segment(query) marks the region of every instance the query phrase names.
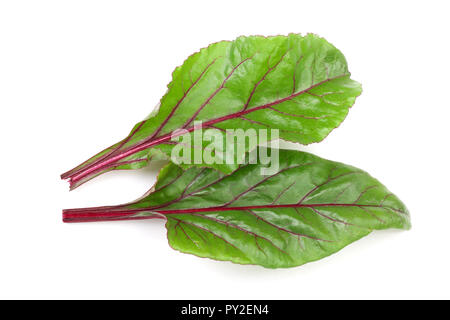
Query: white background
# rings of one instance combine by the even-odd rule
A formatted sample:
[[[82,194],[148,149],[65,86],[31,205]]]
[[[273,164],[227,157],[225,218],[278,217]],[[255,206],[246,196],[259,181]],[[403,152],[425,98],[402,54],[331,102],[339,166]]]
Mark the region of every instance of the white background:
[[[0,100],[1,120],[0,298],[121,298],[172,299],[206,298],[210,299],[411,298],[450,298],[450,236],[448,139],[450,128],[449,8],[447,1],[242,1],[15,1],[0,1]],[[152,185],[158,168],[152,167],[137,171],[109,173],[71,192],[58,175],[105,147],[123,138],[134,124],[147,116],[164,93],[172,72],[189,55],[213,42],[233,39],[240,35],[271,35],[314,32],[326,38],[345,54],[354,79],[362,82],[364,91],[344,123],[322,143],[306,147],[290,145],[327,158],[357,166],[377,177],[406,203],[412,215],[413,228],[409,231],[392,230],[376,232],[323,260],[292,269],[269,270],[256,266],[245,266],[199,258],[174,251],[168,246],[162,221],[144,221],[77,224],[63,224],[60,217],[62,208],[117,204],[134,200]]]

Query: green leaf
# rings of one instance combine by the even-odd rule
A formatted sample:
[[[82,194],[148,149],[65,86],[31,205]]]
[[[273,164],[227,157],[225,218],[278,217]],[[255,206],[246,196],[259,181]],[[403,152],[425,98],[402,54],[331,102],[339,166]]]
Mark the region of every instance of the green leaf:
[[[350,79],[347,63],[342,53],[324,39],[312,34],[306,35],[291,34],[287,36],[264,37],[260,36],[240,37],[233,41],[224,41],[213,44],[192,55],[179,67],[173,73],[173,80],[168,86],[168,91],[161,100],[159,110],[153,112],[149,118],[137,124],[126,138],[101,152],[77,167],[62,175],[62,179],[69,179],[72,189],[98,175],[111,170],[140,168],[156,157],[168,159],[175,144],[170,140],[175,131],[183,128],[192,133],[198,129],[193,125],[197,121],[202,121],[205,128],[215,128],[224,137],[226,129],[278,129],[280,138],[304,144],[321,141],[343,121],[356,98],[361,92],[360,84]],[[209,166],[228,174],[236,169],[236,164],[209,164],[202,163],[201,166]]]
[[[156,184],[147,195],[133,203],[116,207],[110,207],[64,210],[64,221],[69,222],[156,218],[166,219],[169,243],[174,249],[199,256],[245,264],[255,264],[270,268],[294,267],[329,255],[375,230],[391,228],[410,229],[409,213],[404,204],[378,181],[362,170],[341,163],[325,160],[311,154],[289,150],[280,150],[279,169],[269,176],[261,175],[262,164],[244,164],[229,176],[212,169],[194,167],[185,171],[171,163],[161,170]]]

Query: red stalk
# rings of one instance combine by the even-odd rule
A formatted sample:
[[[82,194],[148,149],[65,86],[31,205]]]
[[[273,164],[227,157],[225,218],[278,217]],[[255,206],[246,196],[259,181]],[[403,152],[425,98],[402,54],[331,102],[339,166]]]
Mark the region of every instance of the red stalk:
[[[188,214],[208,212],[214,212],[238,210],[266,209],[269,208],[306,208],[329,207],[382,207],[379,205],[365,205],[350,203],[322,203],[318,204],[292,204],[270,205],[259,205],[235,207],[228,207],[222,206],[202,208],[163,210],[148,208],[127,208],[123,204],[122,206],[100,207],[73,209],[69,209],[63,210],[63,222],[71,223],[76,222],[112,221],[123,220],[160,219],[165,219],[164,215],[177,214]],[[153,215],[145,216],[140,215],[145,212],[154,213]],[[393,210],[395,209],[387,207]]]
[[[69,209],[63,210],[63,222],[69,223],[86,222],[110,221],[131,220],[156,219],[164,219],[164,217],[159,215],[139,216],[139,214],[143,211],[142,209],[138,211],[134,210],[130,210],[114,211],[114,209],[85,208],[87,209]]]

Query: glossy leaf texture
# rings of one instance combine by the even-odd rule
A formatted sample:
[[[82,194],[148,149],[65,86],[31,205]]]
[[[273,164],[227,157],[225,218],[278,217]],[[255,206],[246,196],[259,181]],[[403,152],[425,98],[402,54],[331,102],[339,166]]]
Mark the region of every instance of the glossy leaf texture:
[[[212,44],[189,57],[180,67],[176,68],[167,92],[161,100],[159,109],[154,111],[148,119],[137,124],[126,138],[101,152],[77,167],[62,175],[62,179],[69,179],[72,189],[100,174],[117,169],[133,169],[142,167],[155,158],[169,158],[174,144],[170,137],[177,134],[177,129],[184,129],[191,133],[198,129],[193,125],[197,121],[202,121],[203,127],[217,130],[218,134],[225,135],[225,129],[278,129],[280,138],[285,140],[307,144],[321,141],[343,121],[356,98],[361,92],[360,84],[350,79],[350,75],[344,55],[331,44],[324,39],[312,34],[305,35],[291,34],[287,36],[264,37],[260,36],[240,37],[233,41],[224,41]],[[212,167],[226,173],[232,172],[238,166],[231,164],[209,164],[202,163],[201,166]]]
[[[99,221],[158,218],[165,219],[170,246],[179,251],[213,259],[230,261],[242,264],[253,264],[271,268],[282,268],[298,266],[327,256],[375,230],[391,228],[410,229],[409,211],[401,201],[377,180],[362,170],[341,163],[325,160],[311,154],[290,150],[280,150],[280,165],[276,172],[267,176],[261,175],[262,164],[244,164],[229,176],[216,170],[196,167],[184,170],[171,163],[161,170],[157,182],[150,192],[136,202],[120,206],[64,210],[63,217],[65,222]]]

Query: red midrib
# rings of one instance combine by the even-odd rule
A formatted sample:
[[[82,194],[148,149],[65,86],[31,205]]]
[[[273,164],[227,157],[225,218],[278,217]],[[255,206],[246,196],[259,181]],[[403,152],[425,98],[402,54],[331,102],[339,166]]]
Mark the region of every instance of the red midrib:
[[[109,207],[103,210],[95,208],[77,209],[69,209],[63,211],[63,220],[67,222],[78,219],[82,220],[87,218],[92,221],[96,221],[102,218],[122,218],[127,219],[128,216],[146,212],[155,213],[162,215],[179,214],[186,214],[212,212],[218,212],[259,209],[294,208],[305,208],[328,207],[374,207],[391,209],[397,212],[405,214],[403,212],[397,209],[378,205],[348,203],[322,203],[318,204],[294,204],[262,205],[228,207],[221,206],[202,208],[197,208],[165,210],[155,210],[148,208],[124,209],[122,211],[120,207],[114,208]],[[155,218],[155,216],[150,216],[146,217],[140,216],[135,219],[148,219]]]
[[[129,149],[115,156],[89,167],[85,170],[79,172],[71,177],[71,183],[73,183],[92,173],[99,171],[106,166],[110,165],[110,164],[153,146],[158,145],[170,140],[174,137],[184,134],[186,131],[175,131],[154,139],[153,138],[149,141],[144,141],[136,146]],[[286,97],[261,106],[256,107],[231,114],[218,118],[210,120],[204,123],[203,126],[209,126],[231,119],[237,118],[244,115],[258,110],[265,109],[292,99],[307,92],[312,89],[325,83],[343,77],[350,75],[347,73],[324,80],[313,85],[308,88]],[[192,126],[186,129],[189,133],[193,131],[198,127]]]

